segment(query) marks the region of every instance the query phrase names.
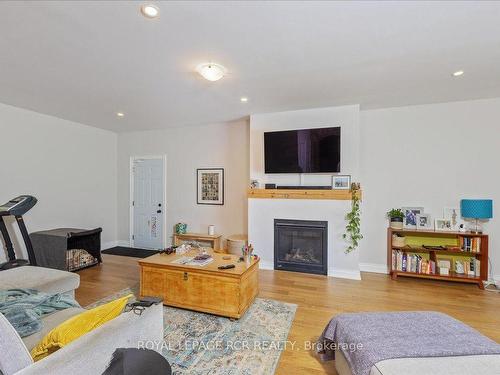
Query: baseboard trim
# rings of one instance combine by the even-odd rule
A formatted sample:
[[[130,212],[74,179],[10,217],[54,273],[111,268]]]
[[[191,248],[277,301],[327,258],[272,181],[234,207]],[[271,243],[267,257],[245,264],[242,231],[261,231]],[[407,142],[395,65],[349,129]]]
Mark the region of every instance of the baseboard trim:
[[[341,270],[332,268],[328,268],[328,275],[329,277],[342,278],[354,280],[361,280],[361,275],[359,271],[345,270]]]
[[[500,285],[500,275],[494,275],[493,277],[493,281],[494,281],[496,285]]]
[[[268,262],[266,261],[260,260],[259,265],[259,269],[268,270],[274,270],[274,264],[272,262]]]
[[[386,265],[382,264],[368,263],[361,263],[359,264],[360,268],[361,273],[362,272],[379,273],[384,274],[388,274],[388,270]]]
[[[354,280],[361,280],[361,276],[359,271],[345,270],[340,270],[332,268],[328,268],[328,277],[342,278]],[[259,265],[259,269],[264,270],[274,270],[274,262],[264,261],[261,258]]]
[[[101,243],[101,249],[103,250],[115,247],[116,246],[117,246],[118,241],[108,241]]]
[[[130,246],[130,242],[125,240],[118,240],[116,241],[107,241],[102,243],[101,245],[101,249],[103,250],[119,246],[129,247]]]

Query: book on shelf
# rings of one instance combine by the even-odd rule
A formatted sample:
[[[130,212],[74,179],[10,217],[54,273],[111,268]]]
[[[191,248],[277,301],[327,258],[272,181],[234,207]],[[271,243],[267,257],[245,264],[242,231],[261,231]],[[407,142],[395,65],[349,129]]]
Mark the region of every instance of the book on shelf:
[[[398,250],[394,250],[392,254],[392,269],[396,271],[417,273],[430,274],[436,274],[436,264],[433,260],[426,259],[421,256],[417,254],[412,254],[408,253]]]
[[[461,274],[470,276],[475,277],[480,277],[480,260],[473,258],[469,258],[471,259],[461,260],[456,260],[455,263],[455,271],[457,274]]]
[[[481,244],[481,237],[460,237],[460,246],[462,250],[463,251],[467,252],[478,253],[480,252]]]
[[[466,275],[474,277],[480,277],[480,270],[481,264],[480,260],[472,257],[461,260],[455,260],[453,265],[450,260],[438,260],[438,263],[430,259],[423,258],[421,255],[408,253],[400,250],[393,250],[392,255],[392,270],[396,271],[426,274],[433,274],[448,275],[453,268],[457,275]]]

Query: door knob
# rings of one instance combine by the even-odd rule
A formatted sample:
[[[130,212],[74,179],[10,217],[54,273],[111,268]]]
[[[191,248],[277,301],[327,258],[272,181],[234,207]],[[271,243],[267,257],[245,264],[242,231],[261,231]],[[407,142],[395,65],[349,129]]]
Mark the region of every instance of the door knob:
[[[163,212],[160,210],[155,211],[158,213],[159,213]]]

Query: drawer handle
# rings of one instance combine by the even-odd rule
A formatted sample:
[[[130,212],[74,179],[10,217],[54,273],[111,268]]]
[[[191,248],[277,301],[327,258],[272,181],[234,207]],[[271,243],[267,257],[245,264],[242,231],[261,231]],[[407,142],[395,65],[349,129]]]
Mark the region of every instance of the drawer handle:
[[[183,277],[184,281],[187,281],[188,279],[188,273],[186,272],[184,272],[184,276]]]

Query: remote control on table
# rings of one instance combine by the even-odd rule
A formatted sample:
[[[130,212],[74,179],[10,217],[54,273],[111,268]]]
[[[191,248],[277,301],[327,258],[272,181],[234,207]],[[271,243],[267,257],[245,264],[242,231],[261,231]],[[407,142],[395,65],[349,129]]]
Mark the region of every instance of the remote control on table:
[[[219,266],[218,269],[223,270],[235,268],[235,265],[233,264],[229,264],[227,265]]]

